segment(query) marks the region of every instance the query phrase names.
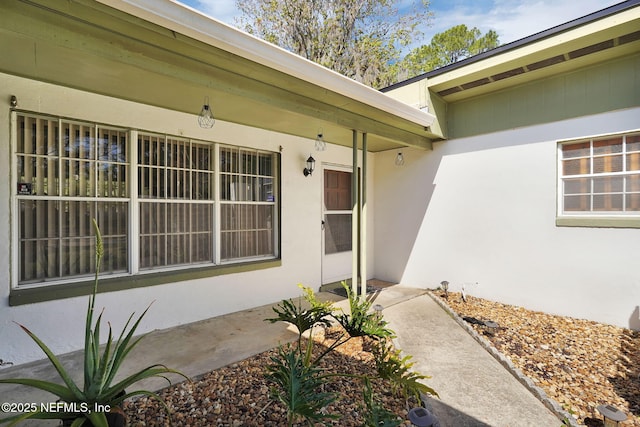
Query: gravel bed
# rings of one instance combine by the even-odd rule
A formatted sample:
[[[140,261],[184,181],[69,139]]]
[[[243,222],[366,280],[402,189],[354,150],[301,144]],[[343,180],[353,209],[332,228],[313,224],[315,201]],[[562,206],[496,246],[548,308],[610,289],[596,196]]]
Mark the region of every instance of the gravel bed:
[[[640,426],[640,334],[636,331],[590,321],[548,314],[468,296],[465,303],[459,293],[449,293],[446,304],[483,336],[550,397],[575,418],[578,423],[592,427],[602,426],[602,417],[595,408],[599,405],[605,404],[612,405],[625,412],[628,418],[621,426]],[[488,328],[474,323],[473,319],[481,321],[495,321],[499,328]],[[442,293],[436,291],[435,296],[443,297]]]
[[[276,348],[208,373],[192,382],[184,382],[164,389],[160,394],[171,411],[171,424],[162,405],[153,399],[143,398],[127,403],[125,410],[129,426],[172,426],[263,427],[286,427],[286,412],[283,406],[269,399],[270,385],[264,376],[265,368],[270,362],[270,357],[276,354]],[[335,377],[326,390],[339,392],[339,400],[326,408],[327,413],[339,415],[338,419],[319,424],[346,427],[363,426],[363,381],[357,378]],[[376,378],[375,363],[370,348],[371,343],[361,338],[354,338],[323,358],[322,367],[331,372],[365,375]],[[393,394],[388,383],[378,378],[371,382],[374,391],[386,409],[396,414],[403,420],[407,420],[407,401],[402,397]],[[324,349],[323,344],[331,342],[337,331],[332,329],[316,335],[314,349],[316,353]],[[301,422],[295,426],[307,426]],[[407,421],[404,425],[409,426],[411,422]]]

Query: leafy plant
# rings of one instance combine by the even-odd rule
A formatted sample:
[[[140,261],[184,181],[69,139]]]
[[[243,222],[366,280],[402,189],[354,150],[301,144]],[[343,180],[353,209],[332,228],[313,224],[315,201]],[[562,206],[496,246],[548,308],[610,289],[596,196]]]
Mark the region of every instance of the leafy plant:
[[[276,385],[270,388],[270,397],[284,404],[287,410],[288,418],[288,426],[292,426],[297,417],[303,418],[312,426],[312,422],[328,418],[335,418],[339,416],[323,413],[323,408],[335,401],[337,397],[335,393],[324,392],[320,391],[327,380],[327,376],[322,374],[322,370],[314,365],[307,364],[298,350],[290,347],[286,350],[281,345],[276,356],[271,357],[272,364],[267,367],[267,377]]]
[[[298,333],[297,348],[289,347],[286,351],[280,346],[277,355],[271,357],[271,363],[267,368],[267,378],[274,384],[271,388],[270,396],[286,405],[289,425],[298,417],[306,419],[308,423],[330,417],[321,410],[336,399],[335,393],[327,393],[321,391],[331,378],[337,376],[359,378],[365,380],[365,389],[363,395],[367,409],[364,414],[366,426],[387,427],[394,427],[399,425],[397,417],[383,408],[375,399],[370,381],[366,376],[337,373],[325,373],[317,366],[323,357],[341,345],[356,337],[370,338],[379,342],[380,348],[387,349],[387,339],[394,335],[393,331],[387,327],[387,323],[376,314],[371,312],[371,302],[357,296],[343,283],[349,301],[350,313],[335,313],[330,302],[319,302],[311,289],[301,286],[309,308],[303,309],[300,301],[296,304],[291,300],[284,300],[273,309],[277,317],[265,320],[272,322],[284,321],[296,326]],[[398,353],[390,353],[386,350],[385,354],[379,356],[381,365],[378,370],[383,373],[382,377],[389,380],[406,395],[423,392],[437,395],[432,389],[417,381],[428,377],[410,371],[412,364],[407,363],[409,356],[401,360]],[[315,325],[331,326],[328,317],[333,317],[344,330],[313,360],[313,339],[309,339],[304,349],[302,337],[304,332],[311,331]]]
[[[376,399],[372,388],[370,379],[366,377],[364,378],[365,386],[363,392],[363,396],[366,409],[363,413],[364,415],[364,426],[369,427],[397,427],[404,423],[397,415],[385,409]]]
[[[183,374],[160,364],[151,365],[121,380],[114,384],[115,377],[129,353],[139,343],[143,336],[134,339],[135,332],[150,306],[134,321],[134,313],[130,315],[116,342],[110,324],[106,344],[101,349],[100,342],[102,311],[98,316],[94,325],[95,304],[100,266],[104,251],[101,235],[97,224],[94,218],[93,223],[96,236],[95,246],[96,256],[96,270],[93,291],[90,297],[86,316],[84,354],[84,383],[82,388],[76,384],[54,353],[33,333],[23,325],[19,325],[43,351],[63,381],[64,385],[31,378],[0,379],[0,383],[19,384],[49,392],[57,396],[61,402],[70,404],[64,407],[88,408],[88,412],[43,412],[39,410],[2,419],[0,423],[10,422],[11,427],[24,419],[51,419],[72,420],[71,427],[83,426],[87,421],[96,427],[108,427],[108,421],[104,412],[91,410],[99,405],[103,408],[116,408],[126,399],[133,396],[144,395],[157,399],[169,410],[158,394],[148,390],[137,390],[126,393],[125,389],[144,379],[158,376],[170,380],[163,375],[171,373],[190,379]]]
[[[341,283],[347,294],[350,307],[350,314],[342,313],[332,315],[347,332],[350,337],[356,337],[367,336],[376,339],[388,338],[394,335],[393,331],[386,327],[387,323],[375,314],[370,312],[371,302],[354,294],[351,289],[347,286],[346,282]]]
[[[424,375],[412,371],[413,364],[409,355],[402,357],[400,350],[393,349],[392,345],[385,340],[381,340],[378,344],[374,351],[374,357],[378,374],[384,379],[389,380],[396,391],[402,393],[406,399],[413,395],[419,402],[420,398],[420,394],[430,394],[438,397],[437,391],[419,381],[431,377]]]

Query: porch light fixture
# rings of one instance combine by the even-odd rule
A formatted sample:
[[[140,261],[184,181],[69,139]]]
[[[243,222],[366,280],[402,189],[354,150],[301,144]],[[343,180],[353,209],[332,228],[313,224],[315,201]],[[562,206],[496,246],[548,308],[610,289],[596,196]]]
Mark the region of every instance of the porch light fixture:
[[[306,168],[304,168],[303,172],[305,177],[312,175],[315,165],[315,159],[310,155],[308,159],[306,161]]]
[[[212,128],[216,122],[209,104],[209,97],[205,95],[204,103],[198,117],[198,123],[201,128]]]
[[[17,97],[15,95],[11,95],[10,100],[10,104],[11,108],[16,108],[18,104]]]
[[[395,165],[398,166],[403,166],[405,163],[404,158],[402,152],[398,152],[395,159]]]
[[[619,426],[621,422],[626,421],[627,417],[624,413],[615,407],[611,405],[600,405],[596,408],[603,417],[604,419],[604,427],[615,427]]]
[[[321,128],[318,132],[317,137],[315,141],[315,150],[318,151],[325,151],[326,149],[326,143],[323,138],[323,133]]]

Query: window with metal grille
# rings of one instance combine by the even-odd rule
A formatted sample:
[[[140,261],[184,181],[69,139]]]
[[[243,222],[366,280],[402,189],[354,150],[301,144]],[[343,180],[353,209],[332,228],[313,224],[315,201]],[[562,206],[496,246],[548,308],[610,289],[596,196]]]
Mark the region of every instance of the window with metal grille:
[[[278,156],[272,152],[220,145],[213,143],[37,114],[12,112],[12,144],[15,154],[14,180],[17,185],[13,203],[17,224],[13,246],[16,260],[13,287],[53,285],[91,278],[95,270],[95,238],[91,220],[97,219],[103,238],[105,252],[101,269],[104,274],[134,275],[152,269],[171,270],[206,264],[213,265],[278,256],[277,194]]]
[[[272,256],[276,251],[274,231],[276,210],[275,189],[276,156],[272,153],[226,146],[220,148],[220,239],[220,256],[222,261],[244,258]]]
[[[96,218],[101,225],[104,246],[103,271],[107,273],[124,272],[128,270],[128,181],[127,170],[129,166],[127,154],[128,136],[126,130],[54,118],[22,114],[16,117],[15,134],[17,187],[18,235],[17,247],[18,261],[18,283],[27,284],[90,275],[95,271],[94,233],[91,219]]]

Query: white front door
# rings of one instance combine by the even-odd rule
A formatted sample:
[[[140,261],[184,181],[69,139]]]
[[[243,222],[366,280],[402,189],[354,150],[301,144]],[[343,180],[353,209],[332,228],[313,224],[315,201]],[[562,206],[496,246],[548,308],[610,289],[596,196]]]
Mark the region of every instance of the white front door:
[[[323,173],[323,194],[322,231],[323,235],[322,284],[331,283],[351,278],[352,272],[352,173],[350,167],[325,166]]]

